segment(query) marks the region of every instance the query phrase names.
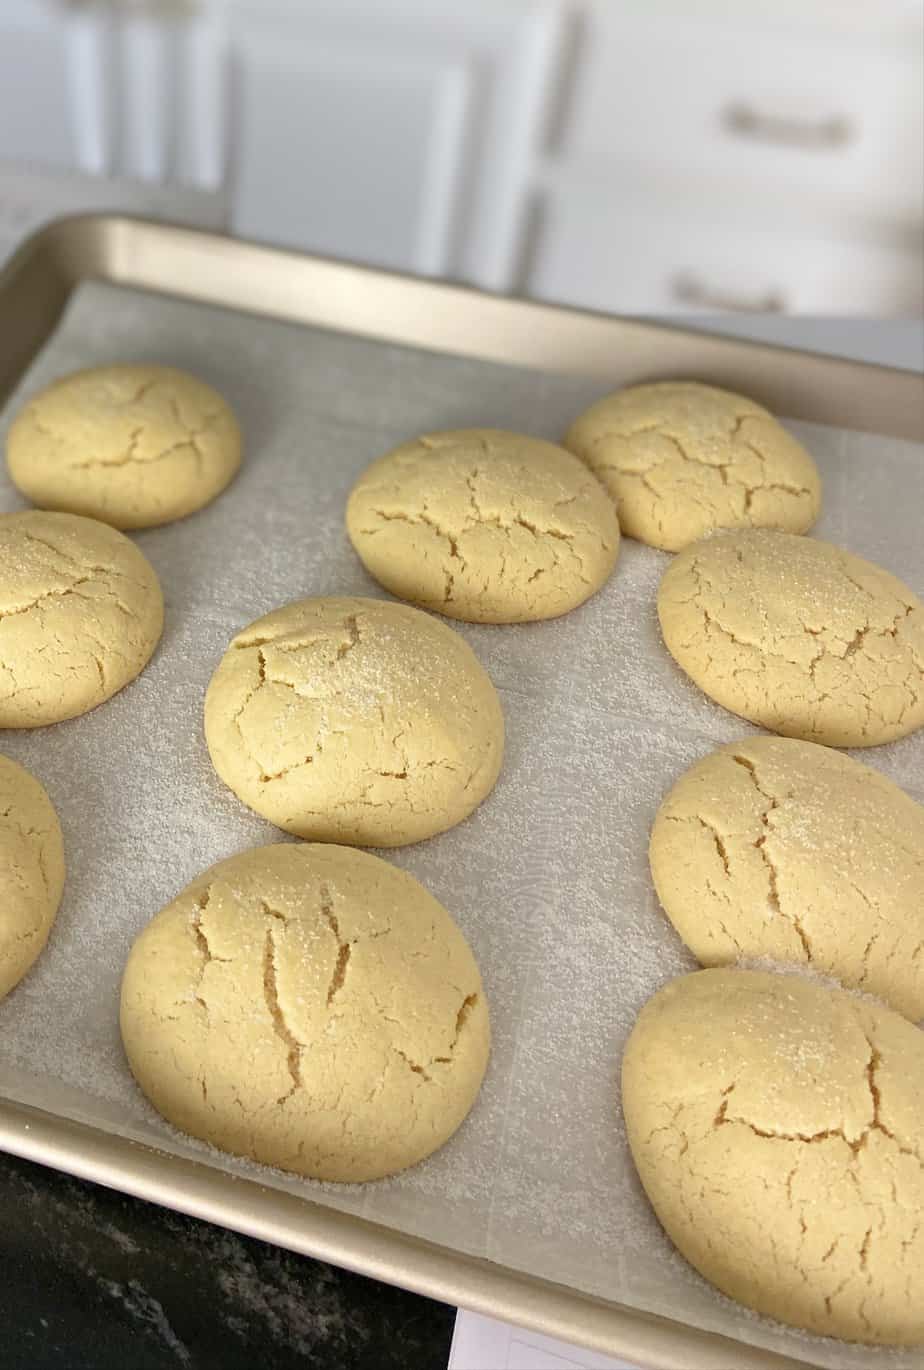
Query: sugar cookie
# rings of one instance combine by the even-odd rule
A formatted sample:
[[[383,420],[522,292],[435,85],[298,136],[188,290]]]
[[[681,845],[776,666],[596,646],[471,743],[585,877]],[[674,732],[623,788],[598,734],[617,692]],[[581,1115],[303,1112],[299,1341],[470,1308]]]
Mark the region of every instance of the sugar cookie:
[[[464,639],[442,622],[410,606],[361,598],[313,598],[289,604],[252,623],[234,638],[210,682],[205,703],[205,735],[216,771],[241,800],[273,823],[304,838],[375,846],[394,846],[416,841],[448,829],[466,817],[494,787],[503,755],[503,718],[497,692]]]
[[[137,676],[150,659],[163,627],[163,598],[155,572],[138,548],[118,531],[98,521],[68,514],[27,511],[0,516],[0,728],[29,728],[74,718],[108,699]]]
[[[833,746],[872,746],[901,737],[924,725],[924,605],[900,580],[873,564],[828,543],[770,530],[742,530],[716,534],[682,551],[667,568],[659,587],[658,610],[664,641],[677,662],[704,692],[729,710],[773,731]]]
[[[131,948],[121,988],[121,1032],[133,1074],[153,1105],[176,1126],[223,1149],[304,1175],[335,1181],[365,1181],[394,1173],[425,1158],[449,1138],[470,1111],[485,1071],[489,1048],[488,1010],[477,965],[462,934],[445,909],[410,875],[371,855],[336,846],[283,844],[259,848],[225,860],[202,874],[148,924]]]
[[[924,809],[883,775],[832,749],[790,739],[760,736],[725,745],[696,763],[678,779],[658,810],[650,838],[650,867],[660,901],[677,931],[703,965],[715,966],[761,956],[805,965],[881,997],[913,1020],[924,1018]]]
[[[213,388],[190,374],[164,366],[137,364],[104,366],[63,377],[32,398],[14,420],[8,433],[7,460],[10,476],[17,488],[40,507],[90,516],[122,529],[137,529],[161,524],[186,516],[210,502],[229,484],[241,462],[241,439],[238,425],[226,401]]]
[[[350,539],[369,572],[393,594],[455,618],[477,622],[508,623],[551,618],[571,610],[597,591],[610,574],[618,552],[619,528],[615,512],[596,478],[571,454],[549,442],[506,431],[471,429],[430,434],[401,445],[378,460],[358,479],[349,497],[346,519]]]
[[[563,442],[601,478],[616,499],[623,533],[664,550],[676,551],[719,527],[772,527],[800,534],[812,526],[820,509],[821,481],[813,459],[764,407],[736,394],[693,382],[663,382],[630,387],[600,400],[575,420]]]
[[[869,1343],[906,1345],[924,1341],[924,1034],[907,1020],[869,1000],[792,975],[709,969],[672,981],[644,1006],[625,1049],[621,1091],[629,1141],[640,1179],[664,1228],[688,1261],[722,1291],[757,1311],[811,1332]]]
[[[62,833],[56,812],[44,788],[34,776],[8,758],[0,756],[0,1000],[14,987],[30,968],[44,947],[57,912],[63,890],[65,869]]]

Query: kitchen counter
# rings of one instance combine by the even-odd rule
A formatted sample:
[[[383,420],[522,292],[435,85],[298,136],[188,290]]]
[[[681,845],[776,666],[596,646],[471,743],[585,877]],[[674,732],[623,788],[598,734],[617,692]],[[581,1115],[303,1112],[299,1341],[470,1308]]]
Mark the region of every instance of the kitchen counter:
[[[445,1370],[456,1310],[432,1301],[226,1231],[12,1157],[0,1156],[0,1364],[4,1370],[241,1370],[301,1370],[314,1365],[329,1370]]]

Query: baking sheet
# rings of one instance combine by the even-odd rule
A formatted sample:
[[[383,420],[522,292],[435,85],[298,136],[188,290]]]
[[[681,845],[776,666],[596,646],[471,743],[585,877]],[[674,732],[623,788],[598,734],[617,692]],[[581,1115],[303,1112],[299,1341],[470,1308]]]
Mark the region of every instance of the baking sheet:
[[[469,1120],[441,1153],[403,1176],[364,1187],[321,1186],[226,1158],[176,1134],[149,1109],[127,1073],[117,1033],[118,984],[129,944],[151,915],[204,867],[244,847],[281,838],[277,830],[242,808],[213,774],[201,733],[201,701],[209,677],[233,631],[289,598],[324,593],[381,595],[350,550],[341,525],[346,494],[357,473],[388,446],[427,429],[486,425],[558,438],[574,414],[601,392],[598,383],[427,353],[254,318],[101,284],[85,284],[4,412],[1,432],[24,397],[63,371],[112,360],[157,361],[190,368],[225,392],[243,419],[248,453],[240,478],[212,507],[184,522],[137,536],[165,585],[167,625],[162,646],[140,681],[84,719],[31,733],[4,733],[0,747],[43,779],[65,826],[69,878],[56,930],[34,972],[0,1006],[0,1089],[6,1096],[217,1165],[514,1269],[830,1367],[921,1367],[924,1354],[853,1349],[772,1326],[718,1296],[672,1251],[639,1190],[623,1135],[617,1085],[621,1046],[641,1003],[664,981],[694,965],[656,905],[646,867],[647,831],[661,795],[681,770],[716,744],[755,731],[707,701],[678,671],[659,642],[654,595],[667,556],[626,540],[612,581],[590,604],[554,623],[500,628],[459,625],[501,690],[508,726],[506,764],[496,792],[467,823],[440,838],[388,855],[422,880],[459,920],[480,961],[492,1010],[495,1049],[482,1095]],[[924,450],[917,444],[793,423],[819,462],[827,487],[819,533],[883,563],[921,591]],[[862,755],[913,793],[924,777],[923,734]],[[2,475],[0,509],[22,506]]]

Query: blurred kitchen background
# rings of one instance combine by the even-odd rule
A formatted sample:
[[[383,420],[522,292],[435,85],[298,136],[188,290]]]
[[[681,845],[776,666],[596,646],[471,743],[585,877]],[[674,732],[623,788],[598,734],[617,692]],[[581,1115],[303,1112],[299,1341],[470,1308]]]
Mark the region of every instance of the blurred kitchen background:
[[[110,206],[183,219],[278,244],[610,311],[677,315],[688,311],[912,316],[924,313],[924,4],[919,0],[412,0],[0,0],[0,249],[53,212]]]

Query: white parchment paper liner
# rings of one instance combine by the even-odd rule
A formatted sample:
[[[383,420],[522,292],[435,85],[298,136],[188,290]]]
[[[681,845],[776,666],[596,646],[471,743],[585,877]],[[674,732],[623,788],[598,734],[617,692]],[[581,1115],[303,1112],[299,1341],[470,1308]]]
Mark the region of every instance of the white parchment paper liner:
[[[591,382],[433,355],[96,284],[79,288],[65,317],[4,413],[0,433],[25,397],[63,372],[108,361],[148,360],[189,368],[222,390],[242,418],[247,452],[241,476],[211,507],[186,521],[136,537],[162,579],[168,608],[164,641],[146,673],[112,701],[72,724],[0,737],[0,748],[40,777],[62,817],[69,866],[66,893],[52,941],[29,977],[0,1006],[0,1090],[8,1096],[215,1164],[425,1238],[591,1293],[841,1370],[924,1367],[924,1352],[877,1352],[806,1337],[758,1318],[716,1294],[672,1249],[642,1196],[627,1149],[617,1095],[621,1047],[640,1006],[660,984],[694,965],[657,906],[647,869],[647,835],[659,799],[681,770],[716,744],[755,731],[707,700],[676,668],[659,640],[654,596],[667,556],[625,539],[612,582],[585,607],[553,623],[515,627],[460,626],[501,691],[508,727],[507,758],[498,789],[469,822],[439,838],[389,855],[423,881],[458,919],[480,960],[492,1010],[495,1050],[481,1097],[468,1122],[439,1154],[401,1177],[364,1187],[319,1186],[223,1157],[175,1134],[147,1105],[126,1069],[117,1029],[118,986],[129,945],[145,922],[202,868],[244,847],[281,839],[279,832],[239,805],[211,769],[200,729],[206,682],[234,631],[293,597],[324,593],[382,595],[355,558],[342,529],[346,493],[362,467],[399,440],[437,428],[498,426],[558,439],[573,416],[601,392]],[[792,422],[820,465],[825,483],[824,513],[816,533],[884,564],[921,593],[924,449],[910,443]],[[860,756],[924,798],[923,733]],[[3,470],[0,509],[22,507]]]

